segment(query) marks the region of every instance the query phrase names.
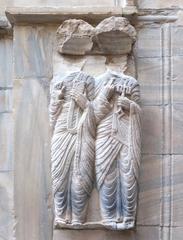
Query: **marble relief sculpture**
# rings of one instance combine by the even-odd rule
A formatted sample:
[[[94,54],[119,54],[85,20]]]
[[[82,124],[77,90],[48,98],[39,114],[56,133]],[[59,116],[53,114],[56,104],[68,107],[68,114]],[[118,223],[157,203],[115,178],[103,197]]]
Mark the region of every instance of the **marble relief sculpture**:
[[[52,168],[53,190],[55,210],[55,223],[62,228],[69,228],[80,229],[91,228],[93,229],[104,228],[115,230],[122,230],[129,229],[134,227],[137,207],[138,187],[138,177],[141,155],[141,139],[140,108],[139,104],[140,98],[139,84],[134,78],[117,71],[108,70],[94,79],[93,77],[80,70],[76,72],[72,72],[63,78],[59,76],[51,91],[51,98],[49,110],[50,118],[50,124],[52,128],[51,157]],[[95,28],[83,20],[70,19],[63,22],[57,31],[57,39],[58,43],[57,51],[63,55],[62,59],[66,58],[66,54],[74,59],[72,55],[80,55],[90,54],[127,56],[131,50],[136,37],[136,33],[135,29],[126,18],[120,17],[109,17],[98,24]],[[98,197],[99,204],[100,220],[94,220],[88,216],[88,205],[92,191],[96,187],[98,196],[95,195],[95,202]],[[87,64],[86,58],[83,56],[83,63]]]
[[[94,165],[95,143],[95,120],[93,108],[90,102],[93,98],[94,94],[94,81],[92,77],[82,72],[75,72],[70,74],[62,80],[54,85],[51,95],[51,100],[49,109],[50,119],[50,123],[53,130],[53,135],[51,145],[51,155],[52,171],[53,189],[55,209],[55,221],[67,224],[79,224],[84,222],[86,213],[88,199],[92,191],[94,179]]]
[[[75,227],[86,223],[86,217],[88,201],[92,191],[95,177],[99,196],[100,207],[102,220],[99,224],[107,228],[117,230],[134,228],[137,204],[138,184],[138,176],[140,161],[141,130],[140,123],[140,108],[138,104],[140,99],[138,82],[133,78],[120,73],[108,70],[103,74],[96,78],[96,86],[94,89],[94,79],[90,76],[82,72],[74,72],[55,84],[51,93],[50,112],[50,123],[53,129],[52,145],[51,149],[52,171],[55,211],[55,221],[64,224],[75,226]]]
[[[126,229],[134,227],[135,222],[138,187],[138,174],[140,162],[141,133],[140,118],[140,108],[138,104],[140,99],[139,90],[139,86],[136,80],[131,77],[111,71],[108,71],[97,78],[96,87],[95,111],[97,127],[96,140],[96,153],[95,166],[96,182],[99,194],[100,206],[102,219],[102,223],[108,228],[115,229]]]

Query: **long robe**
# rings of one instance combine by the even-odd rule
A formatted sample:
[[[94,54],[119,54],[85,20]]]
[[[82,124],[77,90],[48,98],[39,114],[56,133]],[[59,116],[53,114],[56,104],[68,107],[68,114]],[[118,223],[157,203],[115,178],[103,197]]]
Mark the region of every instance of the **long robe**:
[[[87,205],[93,186],[94,178],[94,165],[95,143],[95,120],[92,103],[89,101],[93,99],[94,89],[94,81],[92,77],[82,72],[74,72],[62,80],[65,91],[64,99],[60,100],[55,100],[55,89],[53,89],[49,110],[50,110],[50,123],[53,129],[53,133],[51,145],[51,157],[53,189],[55,209],[55,220],[70,224],[76,222],[82,223],[85,221]],[[87,108],[83,111],[71,98],[71,91],[74,85],[78,87],[78,91],[85,94],[88,100]]]
[[[108,73],[99,77],[98,85],[96,87],[95,111],[97,125],[96,142],[96,159],[95,163],[96,181],[99,193],[101,214],[103,222],[118,223],[122,223],[123,221],[128,219],[134,223],[136,213],[138,186],[138,176],[140,161],[141,136],[140,115],[140,108],[137,103],[139,100],[139,86],[136,81],[136,80],[130,77],[126,76],[126,78],[120,75]],[[115,92],[114,96],[109,102],[102,90],[108,81],[109,82],[111,77],[113,78],[113,86],[124,85],[124,81],[131,81],[132,87],[132,91],[131,96],[128,96],[131,100],[129,113],[126,112],[122,115],[120,115],[119,106],[117,109],[117,99],[119,96],[117,92]]]

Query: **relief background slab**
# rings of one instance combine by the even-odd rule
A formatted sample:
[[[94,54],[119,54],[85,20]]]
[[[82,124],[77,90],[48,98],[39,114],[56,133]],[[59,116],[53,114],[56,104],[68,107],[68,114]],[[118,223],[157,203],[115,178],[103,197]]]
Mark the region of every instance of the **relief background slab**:
[[[0,239],[13,240],[12,230],[15,209],[16,236],[17,240],[52,240],[52,210],[50,169],[49,144],[50,139],[48,128],[47,112],[49,85],[54,71],[58,71],[60,64],[56,55],[53,59],[54,66],[50,65],[52,61],[52,48],[53,36],[57,26],[16,26],[15,30],[14,45],[14,69],[13,84],[11,74],[12,52],[12,39],[0,39],[0,62],[9,62],[2,70],[0,65],[0,92],[2,102],[0,116],[1,125],[0,130],[5,137],[1,142],[3,153],[0,158],[0,164],[1,194],[3,201],[0,201],[0,220],[1,224]],[[138,32],[138,40],[134,48],[137,79],[141,85],[143,116],[143,157],[141,167],[139,205],[136,231],[116,232],[101,230],[86,230],[82,231],[58,230],[53,231],[55,240],[66,239],[79,239],[83,238],[94,239],[125,239],[150,240],[161,239],[165,240],[182,239],[183,230],[182,187],[183,182],[182,167],[183,154],[182,113],[183,106],[182,91],[182,54],[180,50],[182,46],[183,27],[175,24],[154,24],[141,27]],[[87,57],[88,64],[83,69],[96,75],[105,69],[106,57]],[[72,64],[81,64],[81,59],[68,59],[64,62],[63,67]],[[10,152],[13,148],[12,135],[12,124],[15,124],[15,147],[14,154]],[[13,167],[15,174],[15,198],[16,208],[13,207]],[[139,1],[142,7],[146,8],[150,1]],[[152,3],[152,7],[162,7],[164,2],[158,5],[157,1]],[[8,99],[13,86],[13,101]],[[125,65],[120,58],[116,63],[120,66]],[[90,205],[95,216],[97,209]],[[171,6],[177,1],[169,1]],[[8,60],[4,61],[4,54]],[[13,107],[15,114],[11,113]],[[95,192],[92,199],[96,198]],[[133,76],[134,71],[130,70]]]

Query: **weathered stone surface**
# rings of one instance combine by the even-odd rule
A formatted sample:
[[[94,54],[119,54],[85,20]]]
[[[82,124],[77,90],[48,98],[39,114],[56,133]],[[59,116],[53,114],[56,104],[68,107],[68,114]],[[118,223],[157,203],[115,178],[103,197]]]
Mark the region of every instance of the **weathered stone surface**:
[[[183,56],[183,52],[182,45],[183,45],[181,40],[183,37],[183,27],[181,26],[179,26],[175,27],[175,26],[171,28],[172,44],[172,55],[175,56]]]
[[[51,23],[55,23],[59,24],[63,21],[70,19],[82,19],[90,23],[98,23],[102,20],[108,17],[113,16],[121,16],[122,12],[122,8],[114,6],[112,7],[98,6],[94,7],[90,6],[84,6],[68,7],[44,7],[10,7],[6,9],[6,15],[8,19],[12,24],[17,23]],[[131,9],[127,9],[126,15],[136,12],[136,8],[129,8]]]
[[[180,9],[177,14],[178,18],[175,24],[178,26],[183,26],[183,11]]]
[[[14,165],[15,173],[15,207],[16,205],[15,214],[17,219],[15,239],[23,240],[27,239],[52,240],[52,208],[50,180],[50,145],[49,130],[47,104],[48,106],[48,87],[49,79],[41,79],[35,78],[33,79],[20,79],[15,80],[14,92],[15,114],[15,140],[16,144],[14,150],[14,157],[15,161]]]
[[[183,60],[183,56],[176,56],[172,58],[173,62],[173,72],[172,81],[173,95],[173,103],[179,104],[183,104],[183,93],[182,95],[183,89],[182,83],[183,75],[182,66]]]
[[[136,33],[135,29],[129,22],[126,18],[120,17],[111,17],[105,19],[97,25],[96,29],[95,30],[95,39],[96,43],[98,46],[99,52],[103,53],[104,54],[126,54],[130,52],[131,50],[132,45],[134,42],[136,38]]]
[[[161,31],[158,25],[153,23],[141,28],[139,32],[139,38],[136,51],[138,58],[134,58],[138,68],[138,78],[141,85],[144,108],[143,121],[144,128],[143,151],[148,154],[157,154],[161,156],[153,155],[145,156],[142,163],[141,180],[140,186],[141,190],[139,197],[140,197],[138,219],[139,225],[147,224],[158,225],[155,227],[137,227],[137,230],[124,233],[116,233],[108,231],[89,231],[77,231],[59,230],[54,233],[58,240],[63,239],[79,239],[83,238],[94,239],[123,239],[152,240],[159,239],[166,240],[170,238],[178,240],[182,240],[183,223],[182,218],[182,156],[182,102],[181,83],[182,75],[181,71],[182,67],[182,32],[181,27],[173,29],[165,34],[163,33],[165,25],[161,25]],[[33,94],[35,98],[30,98],[29,92],[31,88],[29,87],[24,88],[25,94],[19,94],[23,82],[16,82],[14,104],[19,106],[19,100],[27,102],[22,109],[24,109],[23,120],[28,112],[27,120],[28,128],[19,116],[18,120],[19,122],[16,141],[16,147],[23,150],[19,152],[19,170],[17,176],[20,175],[19,186],[19,198],[18,210],[24,218],[18,224],[19,231],[23,240],[28,239],[48,239],[45,235],[51,232],[42,219],[42,215],[46,220],[47,216],[42,209],[44,196],[43,189],[47,189],[47,184],[43,184],[45,188],[40,187],[39,174],[36,167],[38,164],[40,169],[44,165],[45,161],[40,160],[41,139],[38,145],[30,144],[29,138],[33,139],[30,129],[35,129],[30,126],[30,121],[34,122],[35,111],[29,112],[30,107],[37,109],[38,104],[36,99],[39,94]],[[27,58],[30,62],[30,56],[33,48],[34,56],[42,48],[39,43],[36,51],[33,45],[28,51],[22,50],[21,46],[27,46],[27,44],[22,44],[22,38],[26,41],[31,41],[31,36],[25,38],[34,27],[15,27],[16,30],[23,28],[29,31],[22,37],[17,37],[13,40],[20,42],[20,46],[15,55],[16,59],[15,64],[19,74],[15,70],[16,76],[23,76],[25,72],[29,77],[33,72],[33,76],[45,76],[49,67],[50,62],[46,60],[41,61],[41,67],[37,67],[35,72],[34,58],[31,64],[27,64]],[[107,65],[120,65],[120,57],[119,62],[105,56],[93,56],[87,58],[86,63],[83,67],[84,71],[98,75],[105,71]],[[8,83],[3,79],[11,79],[4,77],[5,72],[9,73],[9,70],[4,71],[5,67],[10,68],[10,65],[6,65],[4,60],[8,54],[3,45],[0,51],[0,59],[3,72],[0,71],[0,87],[12,87],[12,82]],[[74,57],[73,59],[64,57],[61,65],[54,63],[54,68],[60,69],[65,66],[65,71],[68,65],[74,68],[82,67],[83,59]],[[96,216],[98,209],[97,196],[95,191],[92,197],[93,204],[89,213],[95,213],[90,219]],[[3,171],[8,169],[11,165],[10,161],[5,160],[6,156],[0,163]],[[7,227],[3,227],[1,233],[0,238],[9,240]],[[38,127],[34,138],[38,138],[39,133],[43,131],[43,119]],[[156,106],[162,103],[166,94],[165,104],[169,103],[165,108]],[[2,184],[10,186],[12,182],[1,179]],[[158,2],[146,2],[146,7],[149,7]],[[48,15],[42,17],[40,12],[39,19],[49,20]],[[60,16],[50,17],[60,23]],[[27,150],[27,145],[32,161],[25,153]],[[29,15],[32,21],[37,21],[36,17]],[[26,15],[17,17],[14,18],[27,19]],[[161,158],[166,157],[164,161],[165,166],[162,166]],[[159,191],[162,197],[159,204],[158,199]],[[3,121],[9,125],[8,116]],[[165,144],[167,156],[161,155],[164,152]],[[3,205],[9,216],[8,206]],[[57,26],[53,26],[50,32],[54,32]],[[24,131],[27,135],[26,145],[24,144],[25,140]],[[50,48],[45,39],[46,50]],[[32,164],[35,159],[37,160],[36,166]],[[48,83],[41,78],[40,80],[47,85]],[[159,179],[163,185],[159,188]],[[3,132],[9,130],[4,128],[0,119],[3,128]],[[47,178],[43,173],[41,179]],[[39,38],[41,35],[37,34],[37,43]],[[47,38],[48,34],[44,34],[43,38]],[[167,48],[167,52],[163,50],[162,47]],[[172,147],[175,154],[172,157],[172,151]],[[162,59],[163,53],[167,58]],[[12,144],[7,141],[10,148]],[[42,111],[43,105],[38,110]],[[46,55],[46,59],[52,55]],[[37,86],[34,81],[31,86],[35,85]],[[24,73],[21,71],[22,64]],[[1,196],[5,197],[4,191]],[[34,151],[30,150],[32,145]],[[159,207],[159,214],[156,213]],[[14,46],[19,46],[16,42]],[[173,102],[176,106],[171,106]],[[30,177],[30,182],[26,177]],[[169,1],[165,2],[168,6]],[[178,24],[182,24],[180,20]],[[25,201],[25,205],[21,203]],[[21,196],[26,196],[21,199]],[[17,62],[23,58],[19,63]]]
[[[20,56],[14,62],[14,78],[35,77],[52,77],[52,64],[50,60],[52,59],[52,43],[53,37],[51,29],[49,26],[22,26],[20,27],[15,27],[15,33],[14,37],[16,40],[14,43],[14,56]]]
[[[70,0],[66,1],[50,0],[34,0],[30,2],[25,2],[25,0],[13,0],[13,5],[16,6],[46,6],[44,5],[51,6],[83,6],[87,6],[89,5],[88,1],[82,0]],[[114,1],[112,0],[101,0],[100,3],[96,0],[95,0],[92,2],[92,6],[112,6],[114,5]]]
[[[106,68],[106,64],[108,61],[107,57],[105,56],[86,56],[83,62],[84,62],[82,66],[83,71],[90,74],[95,77],[95,76],[99,76],[98,75],[103,73],[104,71],[105,73]]]
[[[150,154],[161,154],[162,152],[162,128],[163,124],[162,119],[162,107],[156,106],[145,106],[143,107],[142,122],[142,149],[143,153]]]
[[[172,153],[177,154],[183,154],[183,147],[182,149],[183,141],[183,133],[182,135],[183,127],[182,121],[183,117],[183,104],[174,104],[173,106],[173,110],[172,115],[173,113],[172,126],[172,137],[171,135],[172,141]]]
[[[134,0],[126,0],[128,1],[122,0],[116,2],[113,0],[101,0],[100,2],[96,0],[92,1],[92,4],[87,1],[83,0],[68,0],[66,3],[64,0],[64,2],[56,0],[34,0],[30,2],[32,3],[22,0],[11,0],[13,1],[7,0],[1,0],[3,6],[17,6],[28,7],[37,6],[41,6],[45,7],[45,5],[48,6],[70,6],[68,7],[73,6],[99,6],[113,7],[114,5],[121,6],[125,7],[126,5],[130,6],[134,6]]]
[[[13,46],[12,41],[13,43],[12,39],[6,36],[7,37],[4,37],[0,38],[0,88],[12,87],[12,79],[13,63],[12,48]]]
[[[136,32],[133,26],[129,22],[126,18],[120,17],[113,17],[115,16],[105,19],[96,26],[96,28],[93,27],[86,22],[82,20],[72,19],[64,21],[61,25],[57,31],[57,39],[58,51],[63,54],[78,55],[84,55],[89,53],[96,54],[113,54],[111,55],[127,54],[131,51],[132,45],[136,38]]]
[[[183,4],[182,0],[169,0],[171,1],[163,0],[157,0],[153,1],[145,0],[138,0],[138,3],[139,7],[143,9],[143,8],[147,9],[148,8],[157,9],[166,8],[164,9],[169,8],[182,7],[183,5]]]
[[[143,156],[141,164],[140,179],[139,188],[140,186],[139,201],[139,205],[137,219],[137,225],[148,225],[146,226],[151,225],[157,226],[155,225],[160,224],[160,215],[159,210],[160,212],[161,188],[161,172],[162,156],[160,155],[147,155]]]
[[[173,227],[172,230],[172,239],[181,240],[182,240],[183,231],[183,227]],[[167,230],[168,232],[168,227]]]
[[[128,70],[128,74],[130,75],[133,73],[127,64],[127,57],[126,55],[120,56],[102,56],[98,55],[90,56],[92,55],[84,56],[63,56],[55,52],[54,53],[54,61],[53,68],[54,76],[61,74],[62,77],[68,73],[73,71],[77,71],[82,70],[87,73],[95,77],[105,72],[108,68],[112,70],[120,72],[120,71],[124,71]]]
[[[14,231],[13,233],[14,225],[14,214],[13,191],[13,176],[12,172],[1,172],[0,170],[0,197],[1,195],[0,204],[0,239],[5,240],[11,240],[15,239],[13,237]]]
[[[0,158],[0,171],[6,171],[13,170],[13,130],[13,121],[12,114],[8,113],[4,113],[3,115],[1,112],[0,117],[0,137],[1,135],[0,142],[0,147],[1,151]]]
[[[13,111],[12,110],[12,90],[0,90],[0,113],[9,112]]]
[[[175,227],[182,227],[183,225],[183,210],[181,206],[182,206],[183,192],[183,176],[182,172],[183,166],[183,155],[174,155],[171,160],[172,166],[172,171],[173,176],[171,184],[172,195],[171,196],[172,210],[171,208],[172,216],[172,226]],[[179,238],[173,238],[175,239],[179,239]],[[177,232],[177,237],[178,237],[178,233]]]
[[[162,94],[161,96],[162,90],[162,66],[161,64],[162,62],[160,58],[139,58],[137,62],[137,70],[139,82],[141,85],[141,103],[144,105],[158,105],[162,104]]]
[[[87,53],[91,50],[93,45],[92,38],[94,33],[94,29],[91,25],[86,22],[82,20],[72,19],[64,21],[58,29],[56,35],[57,33],[57,38],[58,52],[65,54],[79,55],[83,55]]]
[[[10,2],[12,1],[8,0],[0,0],[0,7],[1,5],[0,10],[0,15],[5,15],[5,9],[9,4],[10,6]]]
[[[106,61],[106,67],[114,71],[121,72],[126,72],[128,67],[129,67],[128,62],[128,56],[126,55],[123,55],[119,56],[107,56]],[[129,75],[131,75],[130,73]]]
[[[138,32],[138,36],[137,41],[135,44],[135,52],[138,57],[160,57],[162,56],[161,47],[161,40],[160,42],[161,36],[161,30],[159,26],[152,26],[150,27],[145,27],[139,30]]]
[[[67,239],[70,240],[79,240],[82,238],[86,238],[89,240],[96,240],[94,239],[101,240],[105,239],[110,240],[120,240],[118,239],[130,240],[134,239],[138,240],[157,239],[158,239],[159,233],[159,228],[157,227],[138,227],[136,231],[132,231],[116,232],[112,231],[96,230],[97,231],[89,230],[81,230],[83,231],[74,230],[70,231],[66,230],[59,231],[61,230],[55,230],[54,233],[53,240]]]

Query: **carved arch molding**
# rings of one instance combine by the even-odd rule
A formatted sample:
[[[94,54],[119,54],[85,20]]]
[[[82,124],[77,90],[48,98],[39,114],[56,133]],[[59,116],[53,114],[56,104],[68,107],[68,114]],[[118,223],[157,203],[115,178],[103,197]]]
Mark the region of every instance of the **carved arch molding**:
[[[82,70],[82,68],[77,71],[72,71],[62,75],[62,69],[60,69],[60,74],[53,78],[50,90],[50,102],[49,109],[50,123],[52,130],[51,153],[51,158],[54,202],[55,216],[55,226],[58,228],[72,228],[76,229],[93,228],[93,229],[104,228],[115,230],[123,230],[133,228],[135,225],[137,207],[138,189],[138,180],[141,155],[141,129],[140,114],[141,110],[139,105],[140,99],[139,85],[136,79],[123,73],[124,72],[108,68],[105,72],[96,77]],[[126,18],[120,17],[111,17],[105,19],[95,27],[82,20],[71,19],[64,21],[58,29],[56,35],[56,40],[57,50],[62,58],[69,56],[101,55],[126,56],[131,53],[132,47],[136,39],[136,33],[135,29]],[[100,214],[100,219],[96,221],[87,216],[94,214],[92,208],[89,209],[88,204],[91,199],[91,195],[95,188],[97,193],[97,197],[99,204],[98,210]]]

